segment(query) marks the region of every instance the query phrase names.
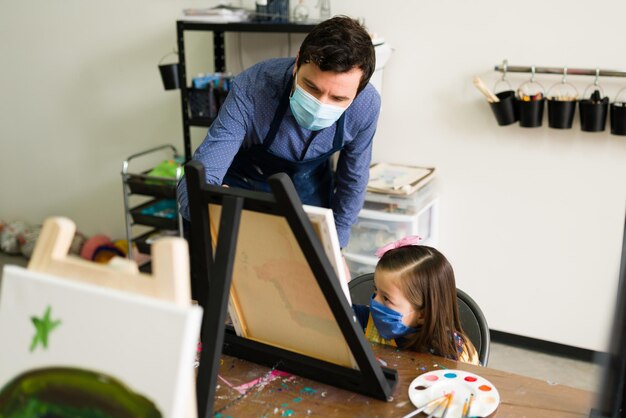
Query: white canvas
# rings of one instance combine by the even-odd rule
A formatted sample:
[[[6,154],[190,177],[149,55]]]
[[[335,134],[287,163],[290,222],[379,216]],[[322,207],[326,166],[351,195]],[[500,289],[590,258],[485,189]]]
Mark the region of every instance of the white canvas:
[[[348,283],[350,279],[347,275],[342,255],[338,237],[334,220],[334,216],[331,209],[307,205],[303,205],[303,208],[313,225],[315,229],[319,231],[318,236],[328,258],[336,273],[347,301],[351,305],[351,300]]]
[[[0,340],[2,344],[0,359],[0,390],[12,379],[25,371],[42,367],[65,366],[104,373],[122,382],[133,391],[154,402],[164,417],[179,418],[187,409],[188,396],[193,380],[193,364],[202,314],[201,308],[194,306],[183,307],[173,303],[111,289],[79,283],[13,266],[6,266],[3,272],[2,289],[0,293]],[[51,321],[61,321],[48,333],[47,348],[39,341],[31,352],[36,332],[32,317],[42,318],[49,306]]]

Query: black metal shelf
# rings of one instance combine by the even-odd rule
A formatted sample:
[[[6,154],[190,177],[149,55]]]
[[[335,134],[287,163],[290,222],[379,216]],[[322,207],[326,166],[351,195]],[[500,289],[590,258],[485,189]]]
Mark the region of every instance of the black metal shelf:
[[[307,33],[313,29],[319,22],[315,21],[295,22],[262,21],[230,22],[221,23],[211,22],[204,22],[197,20],[186,20],[182,19],[177,21],[177,24],[183,26],[183,30],[190,31],[205,31],[238,32],[258,32],[281,33]]]
[[[213,120],[209,119],[190,118],[188,110],[189,105],[186,68],[185,45],[184,32],[189,31],[213,31],[214,72],[225,72],[225,57],[224,32],[286,33],[308,33],[320,22],[314,21],[299,22],[257,21],[222,23],[203,22],[196,20],[177,20],[177,43],[179,59],[179,69],[178,73],[181,98],[183,129],[184,151],[185,161],[189,161],[192,155],[190,127],[209,127]]]

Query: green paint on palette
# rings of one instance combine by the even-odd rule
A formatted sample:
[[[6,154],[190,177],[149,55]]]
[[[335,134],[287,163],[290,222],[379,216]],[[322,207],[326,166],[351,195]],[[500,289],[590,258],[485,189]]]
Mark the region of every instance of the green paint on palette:
[[[293,411],[290,409],[288,409],[284,411],[282,415],[284,417],[292,416],[293,415]]]
[[[298,397],[296,398],[294,398],[293,401],[294,403],[298,403],[298,402],[302,401],[302,398]]]
[[[311,394],[316,393],[316,390],[312,388],[308,387],[305,387],[299,392],[304,393]]]
[[[288,404],[287,403],[283,403],[282,405],[281,403],[281,407],[284,407],[282,408],[287,407]]]

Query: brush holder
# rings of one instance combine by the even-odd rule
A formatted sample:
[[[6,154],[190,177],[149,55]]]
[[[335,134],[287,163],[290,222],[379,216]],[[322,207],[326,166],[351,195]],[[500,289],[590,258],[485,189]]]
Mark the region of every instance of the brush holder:
[[[174,90],[180,88],[178,75],[179,73],[179,63],[172,63],[170,64],[163,64],[158,66],[160,73],[164,89],[167,90]]]
[[[562,82],[555,85],[549,89],[547,94],[548,112],[548,124],[550,128],[559,129],[568,129],[572,128],[573,120],[577,103],[578,93],[577,89],[572,85],[566,82]]]
[[[618,92],[614,102],[610,104],[610,122],[611,134],[616,135],[626,135],[626,87]]]
[[[179,57],[176,51],[169,53],[162,57],[158,65],[159,70],[163,85],[165,90],[172,90],[180,88],[179,79],[179,62],[164,63],[163,61],[172,56]]]
[[[540,83],[530,81],[521,85],[517,92],[518,98],[519,125],[523,127],[540,127],[542,124],[545,101],[544,90]]]
[[[607,117],[609,100],[604,95],[602,89],[599,85],[595,84],[587,88],[583,97],[586,97],[579,102],[581,130],[587,132],[600,132],[605,130]]]
[[[499,102],[489,103],[491,109],[499,126],[504,126],[512,124],[518,121],[517,100],[515,96],[515,92],[512,90],[507,90],[495,94],[499,98]]]
[[[563,101],[548,99],[548,124],[550,128],[559,129],[571,129],[572,127],[577,101],[575,100]]]

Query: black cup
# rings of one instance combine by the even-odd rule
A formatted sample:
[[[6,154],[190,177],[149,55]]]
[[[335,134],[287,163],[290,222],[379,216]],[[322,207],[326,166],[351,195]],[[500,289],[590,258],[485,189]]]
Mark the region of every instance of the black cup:
[[[504,91],[496,94],[500,101],[498,102],[489,103],[492,111],[497,121],[498,125],[503,126],[509,125],[516,122],[518,120],[517,105],[517,101],[514,91]]]
[[[172,63],[170,64],[165,64],[159,65],[159,68],[163,84],[165,90],[171,90],[180,88],[178,75],[179,63]]]
[[[610,106],[610,119],[611,133],[615,135],[626,135],[626,103],[621,103],[617,104],[613,102]]]
[[[524,101],[518,100],[519,112],[519,122],[520,126],[525,127],[540,127],[542,124],[544,107],[545,99],[543,98],[539,100],[528,101]]]
[[[605,130],[608,107],[608,101],[599,102],[586,99],[579,102],[581,126],[582,131],[591,132],[600,132]]]
[[[573,121],[576,105],[576,100],[569,100],[565,101],[555,100],[548,100],[548,117],[549,127],[557,129],[568,129],[572,128]]]

